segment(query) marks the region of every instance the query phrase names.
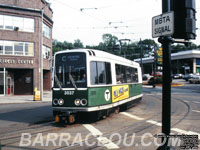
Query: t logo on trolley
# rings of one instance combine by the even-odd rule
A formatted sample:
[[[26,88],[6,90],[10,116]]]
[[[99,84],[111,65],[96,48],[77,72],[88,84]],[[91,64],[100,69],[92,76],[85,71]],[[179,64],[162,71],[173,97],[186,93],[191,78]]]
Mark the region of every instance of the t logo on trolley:
[[[104,94],[105,100],[108,101],[110,100],[110,91],[107,89]]]

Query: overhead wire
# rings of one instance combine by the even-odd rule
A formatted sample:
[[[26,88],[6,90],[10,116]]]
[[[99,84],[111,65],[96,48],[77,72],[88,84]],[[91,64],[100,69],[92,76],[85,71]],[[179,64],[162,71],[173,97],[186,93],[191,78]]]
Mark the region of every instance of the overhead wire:
[[[84,13],[86,12],[79,10],[82,8],[78,9],[73,7],[67,4],[62,2],[63,1],[58,0],[54,0],[54,2],[56,2],[62,4],[62,5],[71,9],[78,12],[86,15],[92,18],[101,22],[105,23],[108,21],[105,21],[99,18],[93,16],[87,13]],[[98,9],[98,8],[97,7],[97,9]]]

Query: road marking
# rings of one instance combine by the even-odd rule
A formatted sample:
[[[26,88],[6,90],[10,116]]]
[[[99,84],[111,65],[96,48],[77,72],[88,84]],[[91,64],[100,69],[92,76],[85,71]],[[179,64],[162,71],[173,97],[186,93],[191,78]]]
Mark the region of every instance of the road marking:
[[[193,135],[198,135],[198,139],[200,139],[200,133],[195,132],[191,131],[187,131],[180,129],[176,128],[172,128],[171,130],[177,132],[182,133],[180,134]]]
[[[154,95],[152,96],[157,95],[162,95],[162,93],[151,93],[147,94],[143,94],[147,96],[150,95]]]
[[[98,138],[96,139],[103,144],[107,149],[119,149],[119,147],[107,138],[106,137],[102,137],[103,134],[97,129],[93,126],[89,124],[83,124],[84,127],[92,133],[92,135],[93,135]],[[97,137],[98,136],[100,137]]]
[[[120,114],[126,115],[127,116],[133,119],[138,120],[144,120],[144,118],[138,117],[134,115],[130,114],[126,112],[121,112]]]
[[[195,103],[199,104],[200,102],[194,101],[183,100],[185,101],[183,102],[187,102],[192,103],[190,102]]]
[[[87,129],[95,136],[101,136],[102,134],[100,131],[93,126],[89,124],[83,124],[83,126]]]
[[[188,131],[183,130],[181,129],[175,128],[171,128],[172,131],[178,132],[182,134],[188,134]]]
[[[191,131],[187,131],[177,128],[171,128],[171,130],[182,134],[191,135],[198,135],[198,139],[200,139],[200,133],[195,132]],[[124,112],[119,113],[127,116],[133,119],[140,120],[144,120],[144,118],[136,117],[138,116],[132,115],[131,114]],[[145,121],[148,123],[154,124],[152,125],[162,126],[162,123],[156,122],[158,121],[150,120]],[[200,112],[199,110],[198,112]]]
[[[200,102],[194,101],[191,102],[199,104]]]
[[[200,111],[196,110],[191,110],[194,112],[200,113]]]
[[[162,126],[162,124],[153,120],[147,120],[146,122],[159,126]]]

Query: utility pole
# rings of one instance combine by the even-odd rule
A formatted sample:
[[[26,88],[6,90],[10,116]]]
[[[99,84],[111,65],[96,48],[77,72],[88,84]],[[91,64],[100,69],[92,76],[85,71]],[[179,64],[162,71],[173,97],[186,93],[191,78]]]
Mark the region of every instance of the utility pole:
[[[162,36],[157,40],[162,44],[163,52],[163,79],[162,98],[162,133],[166,136],[162,138],[162,142],[164,142],[164,145],[160,147],[159,146],[159,150],[166,150],[170,149],[168,146],[169,137],[170,133],[171,123],[171,46],[172,40],[171,36]],[[170,0],[162,0],[162,13],[170,12]]]
[[[142,76],[144,73],[143,66],[143,62],[142,57],[143,59],[143,54],[142,41],[140,37],[140,64],[142,72]]]
[[[162,138],[162,146],[159,147],[158,150],[168,150],[172,148],[168,144],[170,136],[171,122],[171,44],[174,43],[180,43],[189,44],[185,40],[195,39],[196,37],[196,17],[195,0],[162,0],[162,14],[158,16],[153,17],[152,20],[152,38],[159,37],[158,41],[162,44],[163,56],[163,77],[162,100],[162,134],[165,134]],[[164,21],[158,21],[164,19],[168,18],[168,22]],[[184,41],[179,42],[181,41],[175,40],[176,39],[184,39]],[[175,39],[172,39],[172,37],[175,38]],[[162,29],[164,30],[159,30]]]

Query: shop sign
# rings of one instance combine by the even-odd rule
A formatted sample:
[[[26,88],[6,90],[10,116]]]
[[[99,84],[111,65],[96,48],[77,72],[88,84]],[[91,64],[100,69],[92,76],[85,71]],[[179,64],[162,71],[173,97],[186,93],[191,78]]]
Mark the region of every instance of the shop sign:
[[[0,64],[28,64],[33,65],[34,63],[34,61],[32,60],[24,60],[18,59],[20,60],[10,59],[0,59]]]

